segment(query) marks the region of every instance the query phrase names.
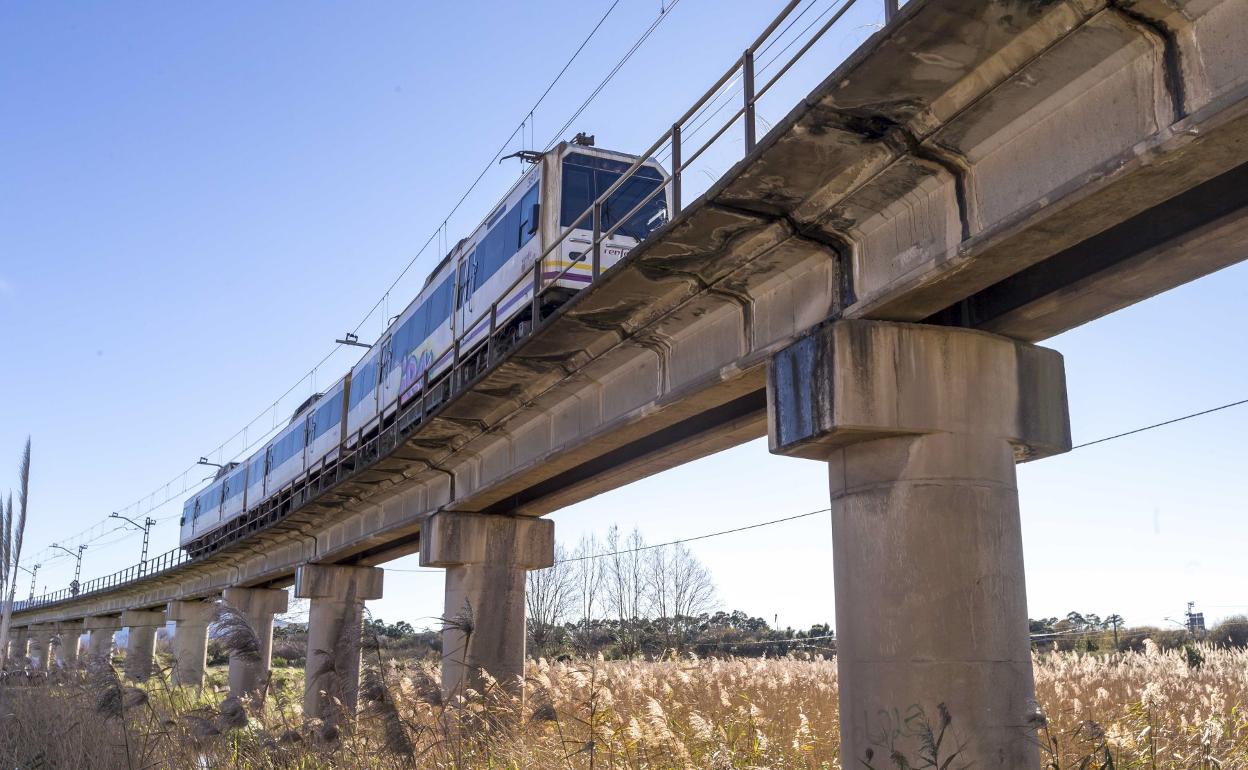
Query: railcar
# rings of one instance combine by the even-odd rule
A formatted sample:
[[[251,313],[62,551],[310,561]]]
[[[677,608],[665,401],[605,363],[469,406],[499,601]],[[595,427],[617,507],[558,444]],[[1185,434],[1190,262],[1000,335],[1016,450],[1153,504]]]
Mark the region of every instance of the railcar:
[[[203,533],[220,526],[222,519],[222,508],[227,474],[236,468],[237,464],[231,463],[218,471],[211,483],[184,502],[184,510],[181,520],[180,542],[185,547],[196,539],[196,529]]]
[[[479,226],[452,248],[430,274],[420,292],[353,367],[335,386],[299,406],[289,424],[260,450],[218,478],[184,505],[180,544],[194,556],[212,549],[231,523],[291,494],[292,488],[313,479],[378,432],[418,398],[430,409],[451,392],[443,377],[450,369],[489,365],[489,340],[498,340],[504,350],[532,324],[534,284],[541,285],[540,308],[556,306],[593,281],[591,205],[635,163],[637,157],[593,147],[591,142],[562,143],[548,152],[522,154],[532,165]],[[599,249],[599,268],[605,272],[668,219],[667,173],[652,159],[639,167],[602,205],[600,225],[605,237]]]

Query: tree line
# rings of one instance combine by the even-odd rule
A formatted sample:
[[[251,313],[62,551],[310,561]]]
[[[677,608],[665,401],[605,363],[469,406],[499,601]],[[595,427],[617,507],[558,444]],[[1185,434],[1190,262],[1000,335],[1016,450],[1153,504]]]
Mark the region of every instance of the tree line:
[[[1144,651],[1144,640],[1149,639],[1161,649],[1181,649],[1195,641],[1205,641],[1213,644],[1236,647],[1248,647],[1248,616],[1240,615],[1226,618],[1203,634],[1195,633],[1184,627],[1126,626],[1124,619],[1118,614],[1111,614],[1103,618],[1098,614],[1073,611],[1061,618],[1055,617],[1029,619],[1029,625],[1034,649],[1043,650],[1096,652],[1119,651]]]

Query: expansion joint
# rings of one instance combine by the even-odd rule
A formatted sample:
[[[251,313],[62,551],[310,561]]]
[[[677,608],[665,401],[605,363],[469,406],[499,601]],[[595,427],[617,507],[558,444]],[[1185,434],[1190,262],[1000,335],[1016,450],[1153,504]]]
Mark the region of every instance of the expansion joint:
[[[936,145],[922,142],[910,131],[900,124],[894,124],[884,139],[885,143],[918,160],[939,168],[949,174],[953,180],[960,225],[960,240],[966,242],[971,236],[971,221],[969,185],[970,168],[964,157],[958,153]]]
[[[754,210],[735,205],[716,202],[714,205],[724,210],[741,215],[765,219],[770,222],[784,224],[793,239],[811,244],[820,249],[828,251],[836,267],[838,285],[837,289],[840,308],[847,307],[856,301],[853,282],[853,243],[849,235],[826,227],[813,227],[794,218],[790,213],[784,212],[779,213]]]
[[[1175,32],[1160,20],[1149,16],[1140,11],[1131,0],[1109,0],[1107,8],[1124,19],[1143,34],[1159,41],[1162,46],[1162,62],[1164,83],[1171,102],[1173,122],[1178,122],[1187,116],[1186,89],[1183,73],[1181,49]]]
[[[708,294],[723,297],[740,307],[742,320],[742,331],[746,352],[755,350],[754,329],[754,302],[752,297],[745,291],[734,290],[725,286],[716,285],[707,290]]]

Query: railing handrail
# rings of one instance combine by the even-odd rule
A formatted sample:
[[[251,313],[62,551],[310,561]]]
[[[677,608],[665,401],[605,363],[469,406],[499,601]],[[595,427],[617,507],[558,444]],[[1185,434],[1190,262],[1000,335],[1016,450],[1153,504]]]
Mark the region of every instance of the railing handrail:
[[[755,105],[857,1],[840,0],[841,6],[761,88],[755,90],[754,55],[804,0],[790,0],[724,73],[636,160],[535,258],[530,270],[523,271],[476,320],[456,336],[451,351],[455,358],[449,370],[453,381],[459,363],[462,340],[488,320],[493,334],[500,304],[527,282],[533,283],[533,316],[530,333],[539,327],[540,295],[564,278],[584,257],[575,258],[545,283],[541,275],[544,262],[587,218],[591,219],[592,278],[599,278],[601,245],[670,184],[674,193],[669,222],[682,210],[680,196],[682,173],[745,114],[745,156],[755,150]],[[14,613],[78,598],[123,585],[155,577],[193,560],[181,546],[159,555],[80,585],[76,591],[69,588],[14,603]],[[603,208],[614,194],[670,141],[673,166],[658,186],[606,231],[601,228]],[[735,112],[687,158],[681,143],[685,126],[738,72],[743,76],[744,99]],[[358,430],[340,440],[336,462],[340,469],[344,460],[361,452],[365,444],[364,438],[376,423],[378,441],[386,429],[384,414],[394,408],[392,427],[415,407],[425,410],[431,382],[428,368],[424,373],[419,401],[413,395],[404,411],[404,390],[400,388],[393,401],[379,407],[377,415]],[[292,503],[296,488],[310,484],[313,468],[307,468],[258,506],[284,501]],[[898,0],[884,0],[886,23],[897,15]],[[210,555],[225,536],[233,533],[228,523],[206,549]],[[325,473],[325,456],[318,461],[316,471]],[[694,134],[709,123],[709,118],[694,129]],[[238,527],[246,515],[230,522]],[[781,58],[777,54],[764,67]],[[354,438],[354,446],[347,445]]]

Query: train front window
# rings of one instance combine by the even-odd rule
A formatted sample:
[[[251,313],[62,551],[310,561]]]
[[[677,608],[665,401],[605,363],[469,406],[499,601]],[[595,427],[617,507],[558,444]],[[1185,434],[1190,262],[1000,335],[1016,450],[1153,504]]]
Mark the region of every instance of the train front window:
[[[603,230],[610,230],[618,222],[641,204],[637,212],[616,230],[617,234],[628,236],[640,241],[666,223],[667,214],[665,194],[654,191],[663,184],[662,180],[639,175],[648,169],[640,169],[638,174],[626,180],[605,204],[603,215]],[[601,184],[603,192],[618,179],[619,175],[612,175],[610,182]]]
[[[617,225],[628,213],[641,204],[636,213],[617,228],[615,234],[642,240],[667,222],[666,196],[660,189],[664,184],[663,177],[657,169],[645,165],[635,171],[604,204],[602,228],[606,231]],[[570,227],[592,204],[602,194],[618,181],[631,164],[626,162],[574,153],[563,159],[560,221],[562,227]],[[593,225],[590,217],[586,217],[576,224],[578,229],[591,230]]]

